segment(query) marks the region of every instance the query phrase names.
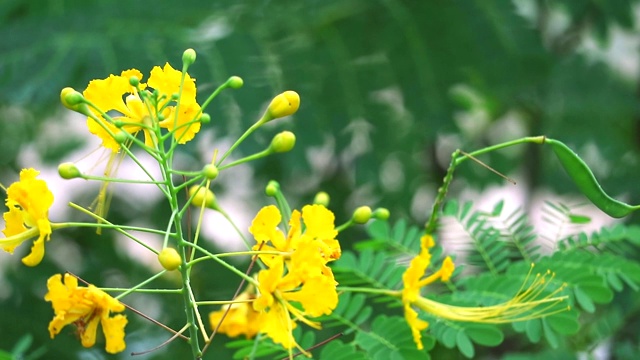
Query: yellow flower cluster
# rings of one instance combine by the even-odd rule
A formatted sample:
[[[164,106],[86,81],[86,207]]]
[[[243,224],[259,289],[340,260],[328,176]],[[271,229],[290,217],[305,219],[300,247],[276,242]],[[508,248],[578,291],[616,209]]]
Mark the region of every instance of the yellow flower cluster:
[[[13,253],[14,249],[23,242],[38,235],[38,239],[34,241],[30,254],[23,258],[22,262],[28,266],[36,266],[42,261],[45,250],[45,241],[50,240],[51,230],[51,225],[48,219],[48,211],[53,203],[54,198],[45,181],[36,178],[40,172],[30,168],[20,171],[20,181],[12,184],[7,190],[6,206],[10,209],[2,215],[7,226],[3,231],[6,238],[0,240],[0,246],[9,253]]]
[[[49,291],[45,296],[45,300],[51,301],[55,316],[48,326],[51,338],[58,334],[66,325],[75,324],[83,346],[90,347],[95,344],[97,328],[100,323],[106,342],[105,350],[110,353],[117,353],[125,350],[124,329],[128,321],[124,315],[109,316],[111,312],[122,312],[126,308],[121,303],[93,285],[86,287],[78,287],[78,282],[76,278],[68,274],[64,275],[64,284],[59,273],[48,279],[47,286]]]
[[[244,298],[255,297],[252,305],[240,303],[232,305],[227,316],[218,330],[231,336],[243,334],[250,337],[258,333],[264,333],[277,343],[288,349],[299,347],[292,335],[292,331],[300,321],[314,328],[320,328],[320,324],[308,318],[330,314],[338,304],[337,283],[327,263],[340,257],[341,252],[339,242],[335,238],[338,233],[334,225],[334,214],[322,205],[308,205],[302,208],[302,213],[294,209],[289,224],[289,232],[285,235],[278,227],[282,219],[280,212],[276,206],[269,206],[262,208],[253,221],[250,230],[257,242],[253,249],[268,252],[258,256],[267,267],[257,274],[257,295],[243,294]],[[219,322],[224,309],[210,314],[210,320],[214,327]]]
[[[90,108],[98,120],[91,117],[87,119],[88,130],[102,139],[102,145],[116,152],[120,149],[120,145],[111,134],[115,134],[120,131],[115,124],[106,120],[103,114],[114,111],[121,115],[113,117],[114,121],[123,122],[121,129],[129,133],[134,134],[141,130],[145,133],[145,144],[153,148],[155,134],[154,130],[159,126],[173,132],[177,142],[182,144],[194,138],[195,134],[200,130],[200,123],[196,118],[200,111],[200,107],[196,100],[196,89],[195,80],[185,73],[182,89],[180,87],[183,72],[173,69],[167,62],[163,68],[157,66],[152,69],[150,77],[146,84],[141,82],[143,75],[139,70],[133,69],[122,71],[120,75],[111,75],[105,79],[92,80],[83,93],[84,97],[99,110]],[[156,102],[147,101],[152,96],[146,86],[153,88],[158,94]],[[134,76],[138,81],[138,87],[131,85],[130,80]],[[178,101],[174,96],[182,90]],[[140,91],[146,91],[145,96],[141,96]]]

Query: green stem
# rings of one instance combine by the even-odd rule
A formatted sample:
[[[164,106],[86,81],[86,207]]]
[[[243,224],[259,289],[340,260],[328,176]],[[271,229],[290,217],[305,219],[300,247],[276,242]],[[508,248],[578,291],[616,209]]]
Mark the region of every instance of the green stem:
[[[264,117],[254,124],[248,129],[245,132],[222,156],[218,161],[216,165],[219,169],[221,164],[231,153],[233,151],[252,133],[257,129],[264,123],[263,118],[264,120]]]
[[[219,167],[218,170],[222,170],[245,163],[251,161],[259,159],[267,156],[273,154],[273,150],[270,147],[262,151],[238,160],[232,162],[223,166]]]
[[[453,178],[453,172],[458,165],[466,160],[486,153],[516,145],[527,143],[543,144],[545,141],[545,136],[538,136],[534,137],[526,137],[494,145],[463,155],[459,149],[452,154],[452,159],[446,174],[443,180],[443,185],[438,189],[438,193],[432,207],[431,215],[425,226],[425,232],[432,235],[435,231],[437,226],[438,214]]]
[[[167,270],[162,270],[164,271],[161,271],[155,275],[145,280],[133,287],[129,289],[128,289],[121,294],[120,294],[114,299],[118,300],[124,297],[151,282],[163,275],[166,271]]]
[[[209,258],[212,259],[220,264],[237,275],[249,282],[255,286],[259,285],[256,280],[242,272],[232,265],[220,259],[220,256],[212,253],[196,244],[188,243],[187,246],[190,246],[198,250],[204,254]],[[256,252],[259,253],[265,253],[263,252]],[[195,259],[192,263],[196,261]],[[277,253],[280,254],[282,253]]]
[[[401,291],[397,291],[385,289],[372,288],[354,287],[347,287],[339,286],[335,289],[339,292],[345,291],[350,292],[365,293],[377,295],[384,295],[394,297],[401,297]]]

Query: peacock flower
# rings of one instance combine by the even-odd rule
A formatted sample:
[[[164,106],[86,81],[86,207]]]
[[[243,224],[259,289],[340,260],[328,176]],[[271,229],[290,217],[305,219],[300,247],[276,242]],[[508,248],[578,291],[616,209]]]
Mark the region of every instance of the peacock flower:
[[[230,337],[236,337],[244,334],[248,338],[254,337],[259,331],[259,324],[258,320],[260,313],[254,310],[251,302],[256,296],[250,291],[245,291],[236,298],[234,303],[226,306],[219,310],[209,313],[209,321],[213,331],[217,326],[217,332],[226,334]]]
[[[291,350],[294,346],[303,351],[293,338],[292,331],[296,328],[298,320],[314,328],[319,329],[320,324],[307,318],[330,314],[338,304],[338,295],[336,289],[336,284],[332,273],[328,274],[317,272],[308,273],[304,278],[290,266],[289,270],[285,270],[285,261],[281,255],[273,258],[268,269],[261,270],[257,276],[259,295],[253,303],[253,309],[261,313],[258,320],[261,332],[267,334],[274,342],[280,344],[287,349]],[[306,247],[311,246],[307,241],[294,254]],[[297,259],[294,264],[305,263],[304,259]],[[305,250],[301,257],[310,256],[310,252]],[[308,259],[310,263],[317,263],[317,259]],[[291,303],[296,302],[298,306]]]
[[[20,180],[12,184],[7,190],[6,206],[10,209],[2,215],[7,225],[3,231],[6,238],[0,240],[0,245],[5,251],[12,253],[17,246],[29,239],[39,236],[34,242],[29,255],[25,256],[21,261],[28,266],[36,266],[42,261],[45,251],[45,240],[49,241],[52,230],[48,217],[48,211],[53,203],[54,198],[45,181],[36,178],[40,172],[30,168],[20,171]]]
[[[440,269],[430,275],[424,276],[432,260],[429,249],[435,245],[430,235],[425,235],[421,240],[421,251],[412,261],[403,275],[404,286],[401,293],[405,312],[405,318],[411,330],[415,342],[418,349],[422,349],[421,332],[429,326],[428,322],[419,318],[418,313],[413,307],[420,309],[436,317],[454,321],[485,323],[508,323],[527,320],[551,315],[558,312],[564,311],[568,308],[556,306],[568,298],[564,296],[556,296],[564,288],[562,286],[547,294],[544,294],[554,275],[548,271],[543,275],[537,274],[530,284],[529,280],[533,269],[533,264],[525,280],[516,294],[509,300],[496,305],[477,307],[469,307],[446,304],[421,296],[420,292],[422,288],[438,280],[445,282],[449,280],[455,269],[455,265],[450,257],[446,257]]]
[[[280,212],[276,206],[271,205],[262,208],[255,217],[249,230],[258,243],[253,249],[265,251],[279,251],[285,253],[290,253],[297,250],[299,242],[312,241],[320,251],[321,255],[326,262],[339,259],[341,252],[340,245],[336,237],[338,233],[334,225],[335,217],[333,213],[322,205],[308,205],[304,206],[301,213],[297,210],[293,210],[289,223],[289,230],[286,237],[278,227],[282,219]],[[260,255],[260,259],[268,265],[275,255]],[[303,231],[301,221],[301,217],[305,226]],[[266,245],[267,241],[272,245]]]
[[[139,70],[133,69],[122,71],[120,75],[111,75],[105,79],[92,80],[82,95],[98,109],[90,107],[95,117],[88,117],[87,124],[90,132],[102,139],[102,145],[116,153],[120,148],[120,144],[112,135],[121,131],[115,125],[104,117],[103,113],[114,112],[120,114],[111,118],[123,124],[121,129],[133,135],[141,130],[145,133],[145,145],[153,147],[155,130],[159,127],[170,129],[179,143],[184,143],[192,139],[201,127],[196,118],[200,108],[196,101],[196,91],[195,80],[185,73],[180,99],[176,102],[173,95],[180,93],[180,86],[182,78],[182,72],[174,69],[167,63],[163,68],[157,66],[153,68],[147,84],[140,82],[144,76]],[[151,103],[151,93],[147,90],[147,86],[152,87],[158,94],[157,103]],[[138,80],[137,88],[129,82],[133,76]],[[143,97],[138,91],[146,92]]]
[[[125,309],[124,305],[103,291],[92,285],[85,287],[78,287],[78,280],[69,274],[65,274],[63,284],[61,274],[56,274],[49,278],[47,283],[48,291],[44,298],[51,302],[55,315],[48,328],[51,338],[55,337],[66,325],[75,324],[83,347],[90,347],[95,344],[97,328],[101,324],[106,343],[105,348],[107,352],[113,354],[123,351],[126,346],[124,339],[125,334],[124,329],[127,323],[126,316],[120,314],[110,317],[111,312],[121,312]]]

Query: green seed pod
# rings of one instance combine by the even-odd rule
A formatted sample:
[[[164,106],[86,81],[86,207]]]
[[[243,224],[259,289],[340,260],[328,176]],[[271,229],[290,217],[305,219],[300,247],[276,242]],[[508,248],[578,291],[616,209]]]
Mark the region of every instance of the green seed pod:
[[[632,206],[612,198],[606,194],[597,181],[594,175],[588,166],[579,156],[563,143],[557,140],[551,139],[544,140],[550,144],[565,170],[573,180],[583,194],[596,206],[611,217],[620,218],[628,215],[635,210],[640,209],[640,205]]]

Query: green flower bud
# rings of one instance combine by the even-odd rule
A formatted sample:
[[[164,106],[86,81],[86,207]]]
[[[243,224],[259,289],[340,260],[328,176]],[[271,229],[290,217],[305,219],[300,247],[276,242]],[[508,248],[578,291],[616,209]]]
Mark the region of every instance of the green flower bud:
[[[129,82],[131,86],[137,87],[139,85],[140,79],[139,80],[136,76],[132,76],[129,78]]]
[[[203,124],[208,124],[211,120],[211,119],[210,115],[206,113],[202,113],[199,119],[199,121]]]
[[[209,189],[198,185],[193,185],[189,190],[189,195],[192,199],[191,204],[200,208],[204,202],[205,207],[216,210],[218,206],[214,193]]]
[[[122,144],[128,139],[128,133],[124,131],[119,131],[114,134],[114,139],[117,143]]]
[[[243,79],[237,76],[232,76],[227,80],[228,86],[234,89],[238,89],[242,87],[243,85]]]
[[[270,180],[265,189],[266,196],[275,197],[279,190],[279,185],[276,181],[272,180]]]
[[[277,153],[281,153],[290,151],[294,147],[296,139],[295,134],[289,131],[284,131],[274,136],[271,143],[270,147],[273,151]]]
[[[81,173],[74,163],[68,162],[66,162],[59,165],[58,168],[59,175],[64,179],[71,179],[79,177],[81,177]]]
[[[122,120],[118,119],[116,120],[114,120],[113,124],[118,128],[122,128],[124,126],[124,122]]]
[[[360,224],[364,224],[368,222],[371,218],[372,214],[372,209],[368,206],[361,206],[354,211],[353,216],[352,218],[355,223]]]
[[[169,271],[175,270],[181,265],[182,261],[181,257],[177,251],[173,248],[165,248],[158,254],[158,259],[163,268]]]
[[[82,94],[70,87],[66,87],[61,90],[60,97],[61,102],[65,107],[69,109],[80,113],[89,116],[90,112],[85,102],[84,96]]]
[[[202,171],[204,176],[208,179],[211,180],[215,179],[218,176],[219,172],[218,168],[214,165],[212,164],[208,164],[204,166]]]
[[[389,210],[385,208],[378,208],[373,212],[372,216],[376,219],[385,221],[389,219],[390,214]]]
[[[323,206],[328,207],[330,202],[330,197],[326,192],[322,191],[316,194],[313,201],[314,204],[323,205]]]
[[[195,50],[190,48],[190,49],[185,50],[182,57],[182,61],[184,65],[188,67],[194,63],[196,59],[196,54]]]
[[[294,91],[286,91],[278,95],[272,100],[267,109],[266,113],[267,117],[267,121],[291,115],[295,113],[298,109],[300,104],[300,98],[298,94]]]

